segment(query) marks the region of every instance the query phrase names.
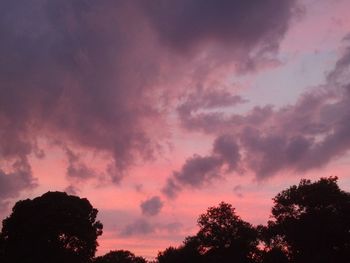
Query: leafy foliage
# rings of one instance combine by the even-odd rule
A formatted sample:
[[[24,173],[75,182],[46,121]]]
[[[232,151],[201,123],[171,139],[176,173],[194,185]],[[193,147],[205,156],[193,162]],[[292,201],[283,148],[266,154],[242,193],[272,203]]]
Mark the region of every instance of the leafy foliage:
[[[232,205],[223,202],[217,207],[210,207],[205,214],[203,214],[199,217],[198,222],[200,229],[197,235],[201,245],[201,248],[210,262],[228,262],[234,260],[238,262],[252,262],[257,250],[257,233],[254,227],[237,216]]]
[[[198,222],[200,229],[196,235],[192,237],[188,237],[185,241],[183,246],[176,248],[170,247],[158,255],[158,259],[159,263],[168,262],[172,263],[179,262],[185,263],[190,262],[203,262],[208,263],[220,262],[222,263],[235,261],[244,263],[253,262],[257,251],[257,233],[253,226],[243,220],[235,214],[234,208],[229,204],[222,202],[216,207],[210,207],[205,214],[200,215]]]
[[[328,178],[322,178],[318,181],[313,183],[308,180],[302,180],[298,186],[294,185],[288,189],[281,192],[274,199],[274,206],[272,209],[272,220],[268,222],[268,227],[265,232],[268,246],[275,247],[284,248],[291,259],[294,263],[309,262],[333,262],[342,263],[349,262],[350,258],[350,194],[339,189],[336,176]]]
[[[102,224],[96,220],[97,210],[93,208],[87,199],[83,199],[60,192],[49,192],[32,200],[29,199],[17,202],[11,215],[3,221],[3,226],[1,236],[3,241],[4,257],[3,262],[40,263],[54,263],[58,262],[75,263],[84,263],[91,262],[96,250],[97,244],[97,237],[102,234]]]

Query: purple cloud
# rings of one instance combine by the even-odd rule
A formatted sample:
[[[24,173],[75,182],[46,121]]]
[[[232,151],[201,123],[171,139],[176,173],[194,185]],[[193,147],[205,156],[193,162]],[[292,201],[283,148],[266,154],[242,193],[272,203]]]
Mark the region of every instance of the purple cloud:
[[[163,206],[163,202],[161,200],[159,196],[153,196],[140,204],[140,207],[143,215],[154,216],[160,213],[161,210]]]
[[[234,169],[238,169],[239,162],[241,157],[238,146],[234,137],[225,134],[218,137],[214,143],[212,154],[208,156],[204,156],[195,155],[186,160],[180,171],[174,171],[170,178],[168,178],[166,185],[162,190],[165,195],[170,198],[176,197],[178,192],[184,187],[188,187],[199,188],[209,184],[215,179],[220,178],[222,173],[226,173]]]
[[[205,82],[204,75],[221,65],[235,63],[242,68],[252,68],[268,53],[275,52],[287,29],[296,7],[295,1],[255,1],[249,4],[245,1],[151,1],[102,1],[78,0],[70,2],[55,0],[29,0],[23,3],[6,0],[0,2],[0,127],[0,152],[3,159],[12,162],[34,155],[43,159],[44,153],[38,146],[38,139],[43,138],[57,142],[65,149],[68,144],[73,153],[77,148],[110,156],[112,163],[105,168],[111,182],[119,183],[135,162],[151,160],[156,156],[165,136],[165,114],[171,110],[172,103],[185,88],[174,89],[168,84],[181,77],[191,79],[191,83]],[[68,163],[68,176],[78,178],[93,177],[94,172],[80,161],[70,159]],[[197,100],[210,108],[217,106],[219,102],[226,104],[239,103],[241,98],[222,94],[216,97],[211,93]],[[32,175],[27,173],[22,185],[14,188],[12,193],[5,196],[18,196],[19,192],[32,185]],[[199,60],[197,56],[207,46],[208,56]],[[184,82],[178,81],[177,86],[181,87]],[[210,47],[206,45],[210,42],[215,43]],[[184,58],[180,54],[186,54],[186,64]],[[188,106],[195,110],[196,105]]]
[[[153,104],[152,89],[153,75],[157,75],[157,62],[145,59],[145,45],[139,46],[140,40],[135,38],[144,38],[134,26],[138,21],[130,21],[127,33],[122,28],[126,21],[121,21],[119,14],[129,9],[131,17],[138,17],[134,13],[136,8],[127,9],[127,1],[107,2],[99,2],[80,0],[69,3],[55,0],[49,2],[40,0],[17,3],[9,1],[1,1],[0,35],[2,40],[0,44],[1,59],[0,64],[0,124],[2,128],[0,135],[0,152],[4,158],[16,158],[36,153],[37,138],[44,137],[75,147],[106,153],[112,156],[114,169],[110,176],[112,181],[118,182],[124,176],[127,169],[137,159],[151,159],[158,144],[158,135],[153,130],[150,134],[148,122],[158,120],[160,112]],[[76,161],[69,160],[68,176],[79,177],[92,175],[92,171]],[[153,53],[149,49],[147,56]]]
[[[223,156],[233,156],[233,166],[231,170],[239,173],[239,167],[253,171],[257,179],[261,180],[273,176],[282,171],[287,170],[299,173],[314,169],[321,168],[337,158],[343,156],[350,148],[350,115],[349,111],[350,97],[349,69],[350,65],[350,48],[347,48],[336,64],[334,70],[328,74],[326,84],[302,95],[295,104],[276,109],[268,105],[264,107],[256,107],[245,114],[225,114],[222,110],[214,113],[196,112],[201,110],[200,106],[196,106],[196,111],[190,111],[186,117],[179,112],[183,127],[189,130],[197,130],[218,136],[213,145],[215,151],[216,147],[221,146],[216,151]],[[192,184],[196,187],[205,181],[205,174],[212,169],[204,170],[199,170],[199,175],[195,172],[186,173],[186,181],[195,181],[199,178],[200,183]],[[223,132],[236,140],[232,147],[222,136]],[[170,179],[176,181],[178,190],[183,185],[189,185],[176,178],[173,174]],[[188,158],[181,171],[185,170],[192,158]],[[219,178],[218,173],[211,178]],[[204,102],[203,109],[207,107]],[[236,157],[241,154],[241,158]]]
[[[241,48],[261,45],[265,48],[274,48],[287,29],[289,21],[293,13],[296,1],[292,0],[282,1],[274,0],[262,1],[226,0],[222,1],[208,0],[191,0],[167,1],[157,0],[150,3],[144,3],[144,7],[152,23],[156,29],[162,41],[176,49],[188,49],[195,45],[199,45],[204,42],[213,41],[223,42]]]
[[[125,226],[119,233],[119,235],[123,237],[140,236],[145,236],[153,234],[160,231],[164,231],[169,234],[173,235],[179,231],[182,227],[182,224],[178,222],[162,223],[151,222],[147,220],[143,219],[136,219],[135,221]]]
[[[81,160],[80,156],[69,149],[67,147],[66,152],[66,153],[68,161],[67,172],[67,176],[71,179],[81,180],[85,180],[93,177],[97,177],[98,176],[95,171],[91,168],[90,168],[83,162]]]
[[[225,134],[216,138],[214,142],[213,149],[213,153],[221,159],[222,159],[223,163],[227,164],[229,172],[230,171],[237,169],[240,161],[241,159],[241,155],[239,151],[239,148],[237,144],[236,139],[235,137],[227,134]]]
[[[7,207],[8,203],[8,199],[17,197],[19,192],[25,189],[32,188],[36,186],[36,182],[32,175],[31,169],[27,159],[23,158],[15,161],[12,164],[7,170],[0,169],[0,212],[5,211]]]
[[[147,235],[155,232],[156,228],[155,225],[152,224],[147,221],[148,220],[143,219],[139,219],[128,225],[124,227],[124,228],[119,234],[120,236],[125,237],[139,235]]]

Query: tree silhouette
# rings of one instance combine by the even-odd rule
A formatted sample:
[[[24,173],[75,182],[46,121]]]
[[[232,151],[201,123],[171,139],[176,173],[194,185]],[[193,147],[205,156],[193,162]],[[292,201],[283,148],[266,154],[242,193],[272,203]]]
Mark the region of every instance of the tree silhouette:
[[[272,220],[268,222],[268,226],[265,230],[265,238],[267,249],[272,248],[282,248],[286,250],[292,262],[299,263],[309,262],[324,263],[334,262],[341,263],[350,262],[350,194],[339,189],[336,176],[328,178],[323,178],[313,183],[308,180],[301,180],[298,186],[295,185],[279,193],[274,199],[274,205],[272,209]]]
[[[4,239],[0,231],[0,262],[4,262],[5,258],[4,257],[4,251],[5,253],[4,249],[5,243],[4,244]]]
[[[257,249],[257,231],[252,225],[242,220],[235,212],[234,208],[229,204],[223,202],[217,207],[210,207],[205,214],[203,214],[199,217],[198,222],[200,229],[197,235],[200,245],[206,259],[206,262],[238,262],[245,263],[254,262],[254,258],[257,254],[258,250]]]
[[[116,251],[111,251],[103,256],[97,257],[94,261],[94,263],[146,263],[147,261],[142,257],[135,256],[134,254],[129,251],[123,250],[118,250]]]
[[[263,251],[262,252],[260,256],[260,260],[257,262],[266,263],[289,263],[290,261],[288,257],[285,252],[281,248],[277,247],[273,247],[273,248]]]
[[[182,252],[182,247],[178,248],[172,247],[168,247],[163,251],[158,253],[157,260],[157,262],[162,263],[171,263],[186,262],[190,263],[190,261],[186,261],[186,256],[185,258]]]
[[[13,208],[13,212],[8,218],[3,221],[3,226],[0,240],[3,240],[3,263],[62,263],[84,263],[91,262],[96,250],[97,243],[96,238],[102,234],[102,224],[96,220],[97,210],[93,208],[87,199],[83,199],[60,192],[49,192],[32,200],[29,199],[17,202]]]
[[[231,205],[223,202],[217,206],[208,208],[205,214],[200,215],[197,222],[199,227],[197,234],[186,238],[182,245],[176,248],[170,247],[158,254],[156,263],[226,263],[230,262],[249,263],[350,263],[350,193],[341,190],[338,185],[336,177],[321,178],[315,182],[308,180],[301,180],[299,185],[295,185],[281,192],[274,198],[271,219],[266,226],[254,227],[240,218]],[[3,227],[0,236],[0,263],[7,263],[126,263],[147,263],[145,259],[125,250],[116,250],[94,259],[97,243],[97,237],[102,234],[102,224],[96,220],[97,210],[93,208],[87,199],[83,199],[60,192],[48,192],[40,197],[17,202],[10,216],[3,221]]]
[[[157,262],[160,263],[199,263],[204,262],[204,260],[203,255],[200,254],[199,249],[200,245],[197,238],[195,237],[187,237],[183,245],[177,248],[171,247],[168,248],[164,251],[159,253],[157,258]]]
[[[178,248],[170,247],[158,254],[157,259],[159,263],[214,263],[218,262],[222,263],[231,262],[250,263],[255,262],[255,258],[258,254],[257,246],[258,242],[256,229],[251,225],[243,220],[237,215],[231,205],[223,202],[216,207],[210,207],[205,214],[200,215],[198,222],[199,230],[196,235],[186,238],[183,245]]]

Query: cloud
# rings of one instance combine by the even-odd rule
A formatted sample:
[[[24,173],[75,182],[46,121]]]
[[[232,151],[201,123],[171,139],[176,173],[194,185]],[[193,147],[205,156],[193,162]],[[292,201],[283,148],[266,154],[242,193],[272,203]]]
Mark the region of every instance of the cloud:
[[[271,59],[288,27],[295,10],[295,1],[289,0],[284,1],[272,0],[262,2],[193,0],[189,1],[102,1],[78,0],[69,2],[57,0],[29,0],[22,3],[6,0],[0,2],[0,127],[0,155],[5,160],[29,158],[32,154],[43,159],[44,153],[38,146],[38,141],[42,138],[60,143],[64,151],[67,144],[73,153],[78,149],[101,154],[111,160],[106,170],[111,182],[118,183],[127,173],[129,168],[137,163],[154,159],[168,133],[166,117],[179,97],[189,85],[201,83],[206,87],[210,78],[217,79],[216,74],[228,65],[238,68],[254,68],[263,61]],[[208,108],[217,107],[219,103],[232,104],[241,102],[239,97],[209,93],[197,99],[197,103],[205,103]],[[95,177],[93,171],[80,161],[71,158],[68,162],[67,174],[73,178]],[[194,158],[178,176],[179,181],[195,161],[198,166],[205,166],[200,158]],[[212,174],[218,161],[208,157],[212,164]],[[29,176],[23,182],[29,189],[30,183]],[[187,105],[193,112],[199,105]],[[26,189],[24,185],[15,189]]]
[[[235,187],[234,185],[233,191],[238,198],[243,198],[243,194],[242,193],[243,187],[240,185],[236,185]]]
[[[185,101],[178,107],[178,111],[180,115],[185,115],[190,113],[194,111],[206,109],[209,110],[218,108],[234,106],[240,103],[246,102],[247,101],[237,95],[234,95],[228,91],[224,89],[204,89],[203,87],[199,86],[188,94],[187,95]]]
[[[7,210],[9,204],[9,200],[18,196],[21,191],[25,189],[32,188],[36,186],[36,182],[32,175],[31,169],[27,159],[23,158],[14,161],[7,170],[0,169],[0,212]]]
[[[241,104],[246,102],[246,100],[239,96],[235,95],[224,89],[204,88],[200,86],[185,95],[185,97],[177,108],[177,112],[179,115],[182,126],[183,126],[190,130],[195,129],[200,126],[204,123],[208,123],[208,127],[206,127],[206,131],[216,127],[217,122],[215,119],[221,119],[221,114],[219,110],[222,110],[222,108],[227,108],[236,106],[237,104]]]
[[[128,225],[120,232],[120,236],[125,237],[139,235],[147,235],[153,233],[154,233],[155,229],[156,229],[155,225],[152,224],[147,221],[148,220],[143,219],[139,219]]]
[[[220,178],[222,173],[226,173],[234,169],[238,169],[238,165],[241,157],[235,138],[230,135],[224,134],[217,138],[214,143],[212,154],[207,156],[194,155],[186,160],[180,171],[174,171],[170,178],[168,178],[166,185],[162,190],[165,195],[170,198],[174,198],[183,187],[188,187],[199,188],[209,184],[215,179]]]
[[[64,192],[65,192],[70,195],[78,195],[79,189],[72,185],[67,186],[64,190]]]
[[[213,149],[213,153],[221,159],[222,159],[222,161],[228,165],[228,169],[229,171],[237,169],[238,167],[239,162],[241,158],[241,153],[240,155],[238,144],[237,146],[236,138],[231,135],[225,134],[216,138],[214,142]]]
[[[182,228],[182,224],[178,222],[162,223],[158,223],[156,222],[152,223],[144,219],[138,219],[128,225],[125,226],[119,233],[120,236],[124,237],[141,236],[145,236],[153,234],[157,232],[160,233],[160,232],[168,234],[172,234],[176,233]]]
[[[170,176],[170,177],[167,178],[165,186],[163,187],[161,191],[169,198],[173,199],[177,197],[178,192],[180,192],[182,188],[181,187],[176,181],[175,179]]]
[[[173,48],[181,50],[189,49],[193,46],[200,45],[206,42],[211,41],[223,42],[232,45],[236,48],[243,48],[261,45],[265,48],[274,48],[287,29],[289,21],[293,13],[296,1],[292,0],[282,1],[274,0],[262,1],[251,1],[237,0],[233,1],[227,0],[222,1],[206,0],[182,0],[176,1],[164,0],[157,0],[150,3],[145,3],[144,7],[161,40],[165,43]]]
[[[161,200],[159,196],[154,196],[140,204],[140,207],[142,211],[142,214],[150,216],[154,216],[160,213],[161,210],[163,206],[163,202]]]
[[[144,58],[155,53],[150,44],[138,45],[147,34],[141,34],[137,28],[138,19],[127,22],[128,30],[124,31],[125,17],[119,14],[130,12],[130,16],[136,18],[136,8],[128,8],[128,1],[106,2],[98,2],[86,0],[80,0],[72,2],[33,0],[25,3],[15,3],[11,1],[2,1],[0,5],[1,12],[0,25],[1,42],[0,47],[1,58],[0,65],[0,123],[2,128],[0,144],[0,151],[4,158],[20,155],[28,156],[34,152],[37,139],[43,137],[81,148],[109,154],[112,158],[115,169],[111,177],[117,181],[124,176],[127,169],[138,159],[151,159],[158,144],[158,139],[161,135],[150,128],[149,122],[157,123],[160,119],[160,110],[154,106],[153,100],[158,96],[153,96],[152,84],[157,72],[157,60],[151,61]],[[89,169],[76,163],[68,167],[69,176],[78,176],[91,174]]]
[[[187,185],[194,186],[200,186],[209,181],[213,178],[219,176],[219,169],[222,164],[222,160],[213,156],[203,156],[195,155],[188,159],[182,168],[181,171],[172,173],[177,182],[181,182]]]
[[[69,149],[67,147],[66,152],[66,153],[68,161],[67,172],[67,176],[72,179],[81,180],[85,180],[93,177],[97,177],[98,176],[96,172],[91,168],[87,167],[87,165],[80,160],[80,156]]]
[[[200,112],[201,107],[197,105],[195,111],[191,110],[186,117],[179,112],[183,127],[189,130],[198,130],[218,137],[213,144],[214,151],[220,155],[232,157],[232,171],[239,172],[239,167],[254,172],[257,180],[263,180],[284,171],[290,171],[300,173],[323,167],[335,159],[345,155],[350,149],[350,115],[349,111],[350,99],[350,48],[345,48],[343,54],[339,59],[334,68],[327,76],[327,83],[301,95],[296,103],[276,109],[269,105],[262,107],[256,107],[244,114],[227,114],[223,110],[215,112]],[[188,167],[195,166],[196,158],[191,157],[186,161],[179,174],[185,174],[186,183],[176,174],[172,174],[168,182],[176,183],[177,190],[186,185],[197,187],[202,183],[189,184],[186,182],[204,182],[208,173],[216,176],[208,176],[212,178],[219,178],[218,169],[222,163],[212,166],[209,158],[207,164],[200,167],[210,167],[199,170],[189,170]],[[235,139],[232,147],[222,135],[223,133]],[[230,164],[229,159],[222,158],[226,163]],[[208,106],[204,102],[203,110]],[[170,188],[169,183],[165,187]]]

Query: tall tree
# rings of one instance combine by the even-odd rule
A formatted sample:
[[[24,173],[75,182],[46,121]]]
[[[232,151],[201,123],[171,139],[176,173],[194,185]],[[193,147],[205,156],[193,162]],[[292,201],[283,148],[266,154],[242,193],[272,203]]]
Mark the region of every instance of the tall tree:
[[[32,200],[29,199],[17,202],[13,208],[12,214],[3,221],[3,226],[1,236],[3,243],[4,258],[2,262],[9,263],[60,263],[64,262],[69,263],[84,263],[91,262],[94,256],[97,245],[97,237],[102,234],[102,224],[96,220],[97,210],[93,208],[87,199],[83,199],[60,192],[49,192]]]
[[[207,262],[239,262],[243,263],[254,262],[254,258],[257,254],[257,231],[252,225],[242,220],[235,212],[234,208],[229,204],[222,202],[216,207],[210,207],[205,214],[203,214],[199,217],[198,222],[200,229],[197,235],[201,247]]]
[[[236,214],[234,209],[230,204],[222,202],[216,207],[209,207],[205,214],[200,215],[197,222],[200,229],[196,235],[186,238],[182,246],[176,248],[170,247],[158,254],[157,259],[159,263],[226,263],[230,262],[249,263],[254,263],[258,254],[257,244],[258,246],[257,231],[251,224],[244,221]]]
[[[299,185],[295,185],[279,193],[274,199],[274,205],[272,209],[272,220],[268,222],[268,227],[265,232],[267,247],[274,248],[282,248],[286,250],[292,262],[299,263],[311,262],[324,263],[336,262],[339,263],[345,263],[350,262],[350,194],[340,189],[337,183],[337,177],[332,177],[328,178],[322,178],[318,181],[302,180]]]

